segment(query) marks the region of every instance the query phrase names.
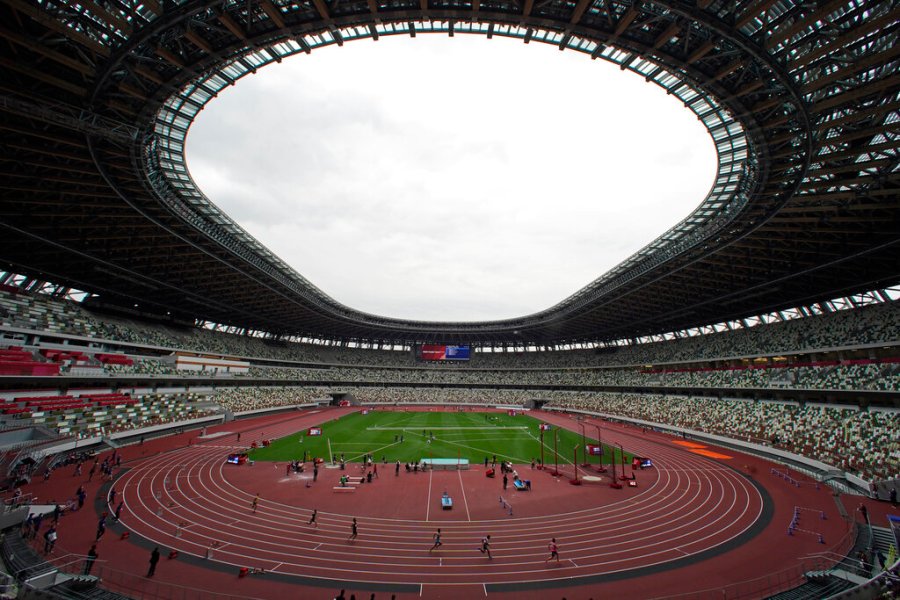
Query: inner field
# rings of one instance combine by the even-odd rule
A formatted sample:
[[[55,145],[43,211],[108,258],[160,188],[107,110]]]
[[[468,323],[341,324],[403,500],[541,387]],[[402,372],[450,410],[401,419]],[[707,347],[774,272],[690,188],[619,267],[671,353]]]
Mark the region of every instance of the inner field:
[[[254,449],[250,453],[250,459],[261,461],[306,461],[322,457],[326,462],[339,461],[342,457],[347,462],[362,462],[368,453],[377,462],[416,462],[424,458],[465,459],[471,464],[498,461],[526,464],[532,461],[541,462],[541,421],[519,412],[515,416],[500,412],[456,412],[438,411],[418,412],[370,410],[363,410],[320,424],[321,435],[310,435],[307,429],[271,441],[270,446]],[[573,464],[576,450],[578,463],[609,464],[613,459],[622,462],[622,452],[603,443],[603,456],[585,453],[585,445],[599,446],[596,426],[585,426],[585,436],[554,426],[543,432],[543,464]],[[625,451],[625,461],[630,463],[632,455]]]

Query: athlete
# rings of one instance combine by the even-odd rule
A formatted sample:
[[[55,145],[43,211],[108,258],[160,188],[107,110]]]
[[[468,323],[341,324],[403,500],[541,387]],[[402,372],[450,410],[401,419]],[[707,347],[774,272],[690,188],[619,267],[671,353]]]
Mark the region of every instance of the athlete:
[[[358,530],[357,519],[353,518],[351,526],[351,534],[348,538],[348,542],[356,539],[358,534]]]
[[[552,538],[550,543],[548,544],[548,548],[550,552],[550,556],[546,559],[545,563],[546,562],[556,557],[556,561],[559,562],[558,546],[556,542],[555,538]]]
[[[490,550],[490,541],[491,537],[492,536],[488,535],[482,539],[481,544],[480,550],[482,554],[487,554],[488,558],[492,560],[492,556]]]
[[[438,528],[435,534],[433,534],[434,545],[430,548],[429,552],[433,551],[433,550],[442,546],[441,535],[441,530],[442,529]]]

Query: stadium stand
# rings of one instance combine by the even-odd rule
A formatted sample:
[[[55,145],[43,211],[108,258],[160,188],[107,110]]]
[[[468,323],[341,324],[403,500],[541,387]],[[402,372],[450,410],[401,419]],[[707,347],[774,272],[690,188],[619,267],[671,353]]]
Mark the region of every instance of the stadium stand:
[[[214,352],[251,361],[249,372],[233,378],[253,380],[252,386],[219,388],[207,399],[234,413],[293,406],[327,398],[333,392],[347,393],[364,403],[407,404],[522,405],[538,397],[550,401],[550,406],[583,409],[749,440],[820,460],[866,479],[894,478],[898,472],[900,426],[895,406],[858,404],[833,405],[775,400],[779,391],[900,392],[900,308],[894,302],[683,339],[620,347],[613,353],[584,350],[516,353],[476,353],[471,363],[449,365],[417,362],[411,352],[322,347],[292,343],[270,346],[260,339],[198,329],[176,332],[165,326],[91,315],[76,304],[31,294],[13,294],[0,290],[8,312],[0,327],[3,339],[19,342],[0,350],[9,363],[35,364],[66,375],[74,364],[95,364],[114,377],[209,378],[208,374],[177,370],[172,357],[181,351]],[[171,423],[194,412],[192,398],[178,394],[169,399],[143,397],[120,402],[115,394],[109,398],[60,396],[56,398],[5,399],[2,414],[21,423],[44,424],[63,434],[118,431],[141,424]],[[44,337],[49,331],[58,335],[91,336],[89,345],[79,347],[76,339],[64,340],[70,349],[21,345],[22,336]],[[748,390],[761,391],[761,396],[738,400],[696,395],[697,390]],[[649,387],[674,391],[661,394],[628,392]],[[40,374],[32,369],[17,375]]]
[[[588,411],[747,440],[812,457],[867,478],[898,477],[899,309],[886,290],[898,281],[898,169],[897,5],[895,1],[779,2],[463,2],[219,3],[28,2],[0,2],[4,182],[0,248],[3,265],[0,274],[0,384],[4,423],[54,436],[178,424],[208,410],[252,413],[345,394],[363,402],[491,405],[547,402],[551,408]],[[183,153],[192,120],[221,91],[271,62],[356,39],[417,34],[453,35],[457,32],[532,41],[605,61],[660,87],[704,122],[720,160],[710,192],[695,211],[627,260],[551,308],[503,323],[422,323],[365,314],[335,302],[256,241],[194,187]],[[419,364],[412,346],[425,340],[472,342],[476,351],[468,364]],[[185,372],[172,357],[187,353],[247,359],[249,373]],[[8,535],[2,550],[9,563],[31,557]],[[60,299],[75,288],[85,290],[94,310]],[[857,298],[838,311],[828,299],[841,294]],[[841,597],[869,597],[881,591],[862,588]],[[814,598],[838,591],[820,587]]]

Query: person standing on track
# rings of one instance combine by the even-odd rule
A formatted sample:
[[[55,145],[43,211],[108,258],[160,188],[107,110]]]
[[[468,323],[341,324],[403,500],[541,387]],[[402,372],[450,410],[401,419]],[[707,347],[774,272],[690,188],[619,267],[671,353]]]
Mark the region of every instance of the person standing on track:
[[[58,538],[57,530],[55,525],[51,525],[49,529],[45,532],[44,536],[45,542],[44,552],[47,554],[52,553],[56,542]]]
[[[106,521],[107,513],[104,512],[98,522],[96,534],[95,542],[99,542],[104,535],[106,530]]]
[[[358,534],[358,528],[357,519],[354,517],[352,521],[351,528],[351,535],[349,536],[347,541],[349,542],[356,539]]]
[[[441,535],[441,530],[439,527],[433,535],[434,544],[429,550],[429,552],[433,551],[433,550],[442,546]]]
[[[152,551],[149,563],[149,569],[147,575],[145,575],[149,578],[154,576],[157,564],[160,558],[160,554],[158,546]]]
[[[314,509],[308,522],[308,525],[312,525],[317,528],[318,527],[317,520],[317,509]]]
[[[558,546],[556,542],[555,538],[552,538],[550,543],[548,544],[548,548],[550,552],[550,556],[546,559],[545,563],[546,562],[556,557],[556,561],[559,562]]]
[[[253,500],[251,505],[252,511],[255,514],[257,511],[258,506],[260,497],[260,493],[257,493]]]
[[[97,547],[96,543],[91,546],[91,547],[86,557],[85,562],[82,573],[84,575],[89,575],[93,567],[94,561],[98,558]]]
[[[481,544],[480,550],[482,554],[486,554],[490,560],[492,557],[490,550],[490,540],[492,536],[488,535],[482,539]]]

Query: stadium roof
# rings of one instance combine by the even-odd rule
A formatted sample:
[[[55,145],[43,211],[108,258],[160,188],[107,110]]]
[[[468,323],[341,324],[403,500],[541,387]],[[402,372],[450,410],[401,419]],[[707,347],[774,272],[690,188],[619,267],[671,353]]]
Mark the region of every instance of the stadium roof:
[[[900,281],[900,195],[897,190],[900,87],[897,12],[893,0],[819,2],[759,1],[463,0],[180,2],[109,0],[0,0],[0,119],[3,185],[0,206],[0,260],[3,268],[99,294],[104,300],[257,330],[345,341],[552,344],[634,337],[744,317],[888,286]],[[335,302],[259,244],[205,198],[189,178],[184,162],[184,137],[194,115],[224,87],[284,56],[363,38],[457,32],[510,37],[552,44],[618,64],[665,88],[707,125],[718,151],[719,169],[714,187],[697,210],[631,258],[556,306],[520,318],[486,322],[419,322],[368,315]]]

